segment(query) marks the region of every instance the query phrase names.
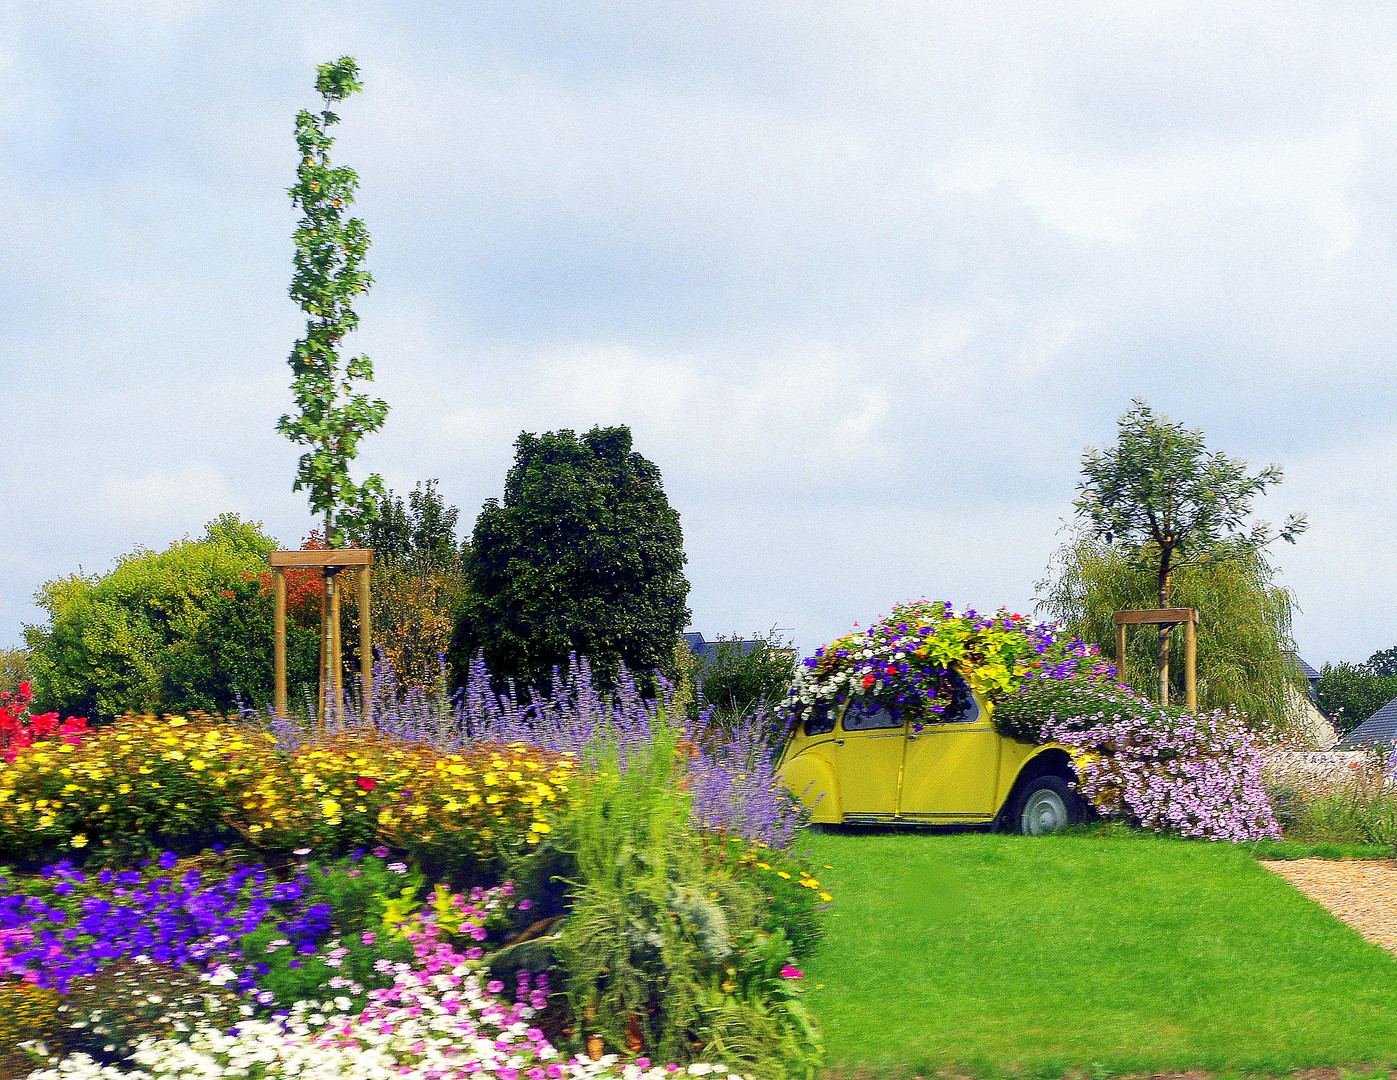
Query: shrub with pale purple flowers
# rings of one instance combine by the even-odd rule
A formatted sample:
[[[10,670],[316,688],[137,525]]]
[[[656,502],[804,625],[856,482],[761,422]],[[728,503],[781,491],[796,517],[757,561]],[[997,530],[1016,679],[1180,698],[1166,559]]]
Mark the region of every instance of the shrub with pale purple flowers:
[[[1000,709],[1013,716],[1018,727],[1043,742],[1054,741],[1072,750],[1081,793],[1102,815],[1126,818],[1154,832],[1171,832],[1187,837],[1237,841],[1280,838],[1280,833],[1263,782],[1263,759],[1241,717],[1232,711],[1215,710],[1194,714],[1181,707],[1160,707],[1124,687],[1067,681],[1051,687],[1030,687],[1001,703]]]

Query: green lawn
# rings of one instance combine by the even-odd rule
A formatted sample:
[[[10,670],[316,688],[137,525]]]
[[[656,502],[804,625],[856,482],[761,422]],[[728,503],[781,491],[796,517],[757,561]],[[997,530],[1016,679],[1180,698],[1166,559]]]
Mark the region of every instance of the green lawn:
[[[1397,958],[1375,947],[1232,845],[1128,837],[884,834],[812,835],[810,846],[834,899],[827,942],[805,969],[808,999],[824,1027],[830,1077],[867,1073],[905,1076],[957,1068],[991,1076],[1176,1072],[1194,1069],[1279,1073],[1321,1065],[1397,1063]]]

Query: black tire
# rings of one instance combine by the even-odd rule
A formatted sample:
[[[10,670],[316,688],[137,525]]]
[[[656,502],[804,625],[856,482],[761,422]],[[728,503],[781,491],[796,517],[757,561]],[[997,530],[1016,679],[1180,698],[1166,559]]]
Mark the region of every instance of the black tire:
[[[1081,799],[1071,788],[1067,781],[1056,775],[1044,775],[1025,782],[1012,801],[1007,817],[1006,826],[1020,835],[1044,835],[1056,832],[1068,825],[1079,824],[1085,819],[1085,809]]]

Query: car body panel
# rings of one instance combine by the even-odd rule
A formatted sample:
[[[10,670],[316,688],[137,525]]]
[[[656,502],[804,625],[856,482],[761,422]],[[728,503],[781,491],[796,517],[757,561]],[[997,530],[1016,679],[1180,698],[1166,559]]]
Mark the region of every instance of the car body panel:
[[[838,709],[834,731],[807,736],[799,724],[789,737],[778,762],[777,777],[811,812],[813,821],[825,824],[845,821],[938,824],[984,824],[994,821],[1003,810],[1016,782],[1033,760],[1051,749],[1065,749],[1054,744],[1030,745],[1001,736],[993,727],[991,704],[976,696],[977,715],[967,723],[907,724],[892,729],[850,730],[845,726],[845,706]]]

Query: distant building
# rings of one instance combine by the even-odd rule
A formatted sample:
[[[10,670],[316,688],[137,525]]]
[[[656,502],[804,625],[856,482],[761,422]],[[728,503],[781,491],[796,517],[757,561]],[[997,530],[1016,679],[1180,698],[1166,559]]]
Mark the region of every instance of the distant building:
[[[758,644],[758,640],[722,641],[707,642],[701,632],[689,632],[682,635],[692,654],[699,660],[701,667],[706,667],[720,645],[736,646],[742,656],[750,654]]]
[[[1397,745],[1397,698],[1382,707],[1340,741],[1334,749],[1342,751],[1375,748],[1389,748]]]
[[[1317,685],[1320,678],[1320,673],[1295,653],[1290,653],[1290,659],[1294,667],[1304,675],[1309,684],[1308,695],[1311,702],[1317,702]]]

